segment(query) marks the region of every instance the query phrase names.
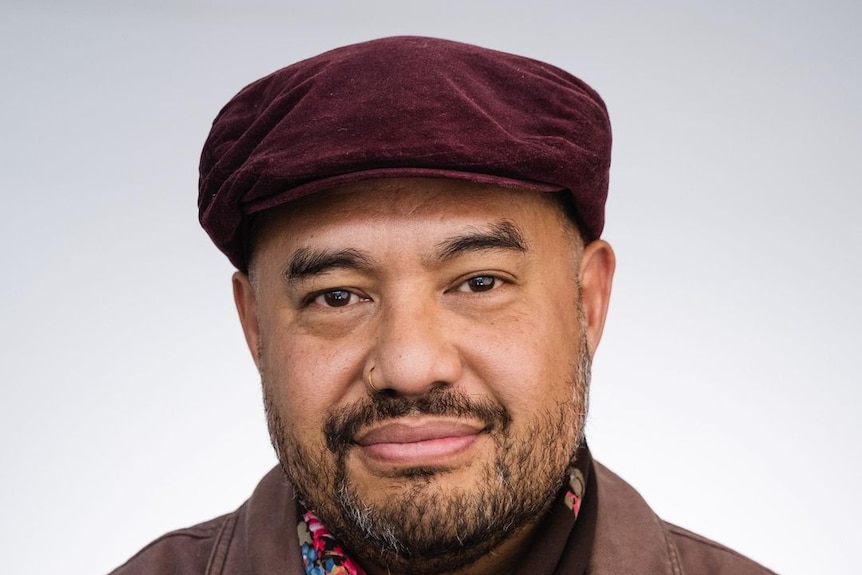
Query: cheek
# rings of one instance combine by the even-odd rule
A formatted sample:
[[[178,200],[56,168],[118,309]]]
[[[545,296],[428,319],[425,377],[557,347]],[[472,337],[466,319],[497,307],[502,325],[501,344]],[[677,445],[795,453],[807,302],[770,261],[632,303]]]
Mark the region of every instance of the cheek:
[[[290,335],[288,329],[270,331],[267,337],[262,339],[261,360],[262,374],[270,396],[277,407],[283,419],[302,426],[301,433],[308,434],[310,429],[321,430],[329,409],[355,399],[353,395],[364,390],[361,385],[357,385],[357,377],[361,377],[362,370],[361,357],[351,352],[355,346],[345,343],[320,342],[309,336]]]
[[[543,408],[549,403],[571,399],[571,385],[579,349],[579,332],[576,307],[571,314],[563,313],[562,309],[546,309],[531,305],[529,312],[514,314],[498,318],[492,327],[465,340],[471,351],[468,355],[479,378],[489,390],[513,415],[517,412],[529,413]]]
[[[564,358],[569,357],[576,358],[577,346],[568,344],[566,334],[548,331],[547,325],[533,317],[530,321],[519,322],[482,339],[482,343],[473,345],[469,356],[480,380],[485,382],[502,401],[523,405],[531,402],[534,397],[545,395],[555,387],[568,387],[572,375]]]

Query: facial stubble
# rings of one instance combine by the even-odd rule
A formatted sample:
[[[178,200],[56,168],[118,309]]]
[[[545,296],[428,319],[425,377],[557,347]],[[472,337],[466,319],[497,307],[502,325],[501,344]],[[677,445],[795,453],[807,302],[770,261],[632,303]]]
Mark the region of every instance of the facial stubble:
[[[591,361],[581,312],[581,330],[578,356],[571,367],[571,401],[562,401],[555,408],[535,414],[529,424],[515,435],[508,412],[501,405],[469,398],[451,388],[436,388],[417,400],[376,394],[351,407],[331,412],[324,428],[326,444],[316,448],[299,441],[280,416],[268,385],[263,381],[264,400],[271,439],[283,469],[305,506],[314,511],[356,559],[386,566],[391,572],[408,571],[418,575],[454,571],[472,563],[533,523],[547,510],[567,478],[568,469],[582,440],[587,408]],[[400,488],[372,502],[361,494],[351,480],[347,460],[354,431],[360,426],[408,414],[423,414],[475,417],[486,423],[485,431],[494,443],[495,460],[482,469],[480,478],[471,485],[443,488],[437,480],[445,470],[418,468],[405,470],[399,478]]]

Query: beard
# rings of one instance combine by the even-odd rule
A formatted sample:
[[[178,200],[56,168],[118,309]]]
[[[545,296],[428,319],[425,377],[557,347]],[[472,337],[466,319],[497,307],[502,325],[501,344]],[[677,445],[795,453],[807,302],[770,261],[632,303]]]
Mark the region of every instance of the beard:
[[[557,402],[552,409],[532,414],[531,420],[516,431],[506,408],[495,403],[466,396],[450,387],[436,387],[417,399],[376,393],[349,407],[331,411],[324,427],[325,445],[306,445],[292,434],[290,424],[283,421],[268,385],[263,381],[264,400],[270,436],[284,472],[296,490],[303,504],[315,513],[355,559],[385,566],[392,572],[410,572],[418,575],[454,571],[473,563],[540,518],[555,499],[568,477],[568,469],[581,442],[586,418],[591,361],[583,328],[577,357],[573,362],[570,381],[571,401]],[[356,489],[346,462],[355,432],[362,427],[396,417],[419,414],[477,418],[485,424],[485,431],[494,443],[495,459],[482,467],[478,481],[444,489],[435,479],[446,470],[417,467],[403,470],[397,475],[401,485],[395,492],[388,490],[374,501]]]

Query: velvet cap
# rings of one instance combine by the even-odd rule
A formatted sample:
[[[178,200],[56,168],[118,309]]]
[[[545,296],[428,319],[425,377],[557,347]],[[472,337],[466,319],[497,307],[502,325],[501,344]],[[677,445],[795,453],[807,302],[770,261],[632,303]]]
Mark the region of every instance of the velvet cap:
[[[345,182],[384,177],[445,177],[536,191],[571,191],[580,230],[586,242],[598,238],[603,230],[611,151],[611,131],[606,107],[598,94],[581,80],[558,68],[536,60],[466,44],[424,37],[392,37],[341,47],[278,70],[242,89],[217,115],[201,155],[198,205],[201,225],[237,268],[246,271],[249,224],[254,214]]]

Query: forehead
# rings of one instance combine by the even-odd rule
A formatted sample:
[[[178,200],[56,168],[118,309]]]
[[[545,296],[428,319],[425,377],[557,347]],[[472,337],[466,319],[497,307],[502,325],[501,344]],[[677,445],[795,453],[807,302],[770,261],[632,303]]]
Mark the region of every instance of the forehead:
[[[403,222],[435,221],[456,224],[460,221],[477,223],[507,221],[526,226],[534,225],[545,226],[560,230],[567,234],[577,234],[575,227],[567,213],[568,208],[558,194],[531,191],[443,178],[392,178],[353,182],[305,197],[265,212],[259,216],[255,226],[256,243],[274,234],[304,236],[314,229],[341,227],[346,228],[370,222],[380,223],[397,220]]]

